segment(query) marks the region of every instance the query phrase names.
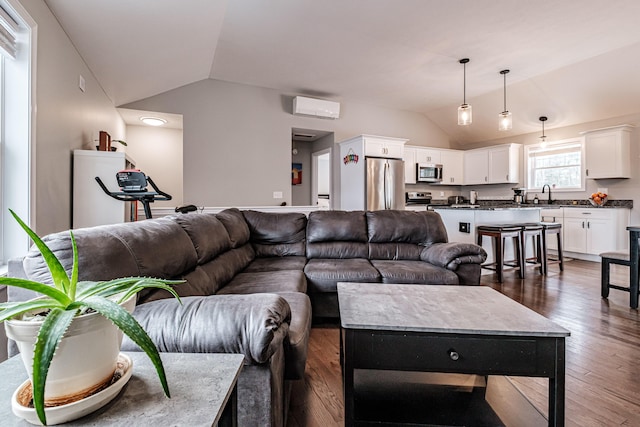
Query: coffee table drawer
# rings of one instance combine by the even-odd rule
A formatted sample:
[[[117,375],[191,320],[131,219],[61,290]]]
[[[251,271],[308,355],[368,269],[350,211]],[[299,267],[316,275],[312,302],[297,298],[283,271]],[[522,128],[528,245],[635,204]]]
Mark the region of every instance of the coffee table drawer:
[[[450,336],[403,333],[386,334],[357,331],[354,335],[354,348],[359,349],[354,356],[354,368],[369,369],[384,369],[487,374],[531,375],[548,375],[553,370],[553,365],[546,366],[541,363],[540,353],[546,353],[548,346],[538,340],[514,337]]]

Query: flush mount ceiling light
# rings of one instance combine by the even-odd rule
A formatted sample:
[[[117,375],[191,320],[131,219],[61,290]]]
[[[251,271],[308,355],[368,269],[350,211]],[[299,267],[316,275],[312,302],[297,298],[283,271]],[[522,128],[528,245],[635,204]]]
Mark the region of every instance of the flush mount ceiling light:
[[[504,78],[503,92],[504,96],[504,107],[503,111],[499,115],[499,125],[498,130],[503,131],[512,130],[512,114],[507,110],[506,103],[506,75],[510,72],[509,68],[504,70],[500,71]]]
[[[140,117],[140,120],[144,123],[151,126],[161,126],[167,123],[167,120],[161,118],[153,117]]]
[[[469,61],[468,57],[459,60],[459,63],[463,64],[463,104],[458,107],[458,125],[462,125],[464,126],[472,124],[472,107],[466,103],[466,65]]]
[[[547,118],[546,116],[542,116],[538,118],[542,123],[542,135],[539,137],[540,143],[542,147],[546,147],[547,143],[546,136],[544,132],[544,124],[546,120],[547,122]]]

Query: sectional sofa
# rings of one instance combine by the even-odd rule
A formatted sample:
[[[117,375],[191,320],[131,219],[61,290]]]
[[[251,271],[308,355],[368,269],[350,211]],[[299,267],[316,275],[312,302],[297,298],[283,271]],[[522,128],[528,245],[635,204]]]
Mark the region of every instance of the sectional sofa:
[[[161,289],[140,293],[134,314],[162,352],[217,352],[240,353],[245,356],[245,365],[238,380],[238,426],[281,426],[285,424],[290,384],[304,375],[312,316],[337,316],[336,283],[340,281],[431,284],[479,284],[480,265],[486,258],[485,250],[475,245],[448,242],[445,228],[438,214],[432,212],[378,211],[374,212],[316,211],[306,216],[300,213],[267,213],[248,210],[228,209],[216,214],[187,214],[129,223],[74,230],[79,252],[80,280],[102,280],[135,275],[184,279],[175,289],[182,298],[182,306]],[[38,251],[32,250],[25,257],[9,262],[9,276],[49,281],[46,265]],[[65,268],[71,269],[71,245],[68,231],[44,237]],[[23,300],[35,296],[26,291],[10,287],[9,300]],[[137,350],[133,343],[125,339],[122,350]],[[10,342],[10,355],[15,353],[15,347]]]

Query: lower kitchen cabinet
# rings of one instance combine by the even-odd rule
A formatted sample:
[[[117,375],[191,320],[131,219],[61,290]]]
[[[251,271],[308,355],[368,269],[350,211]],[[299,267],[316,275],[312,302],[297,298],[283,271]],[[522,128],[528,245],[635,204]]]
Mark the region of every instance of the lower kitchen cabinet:
[[[564,208],[563,231],[564,241],[564,251],[590,255],[598,255],[603,252],[617,250],[623,250],[628,248],[628,237],[626,229],[629,219],[629,210],[621,208],[602,209],[592,208]]]

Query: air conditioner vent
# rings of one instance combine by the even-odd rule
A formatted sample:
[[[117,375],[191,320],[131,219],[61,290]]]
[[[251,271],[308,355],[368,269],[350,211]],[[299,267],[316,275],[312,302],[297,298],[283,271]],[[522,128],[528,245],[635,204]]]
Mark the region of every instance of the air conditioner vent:
[[[293,97],[293,115],[301,115],[322,118],[335,119],[339,118],[340,110],[340,103],[336,102],[299,96]]]

